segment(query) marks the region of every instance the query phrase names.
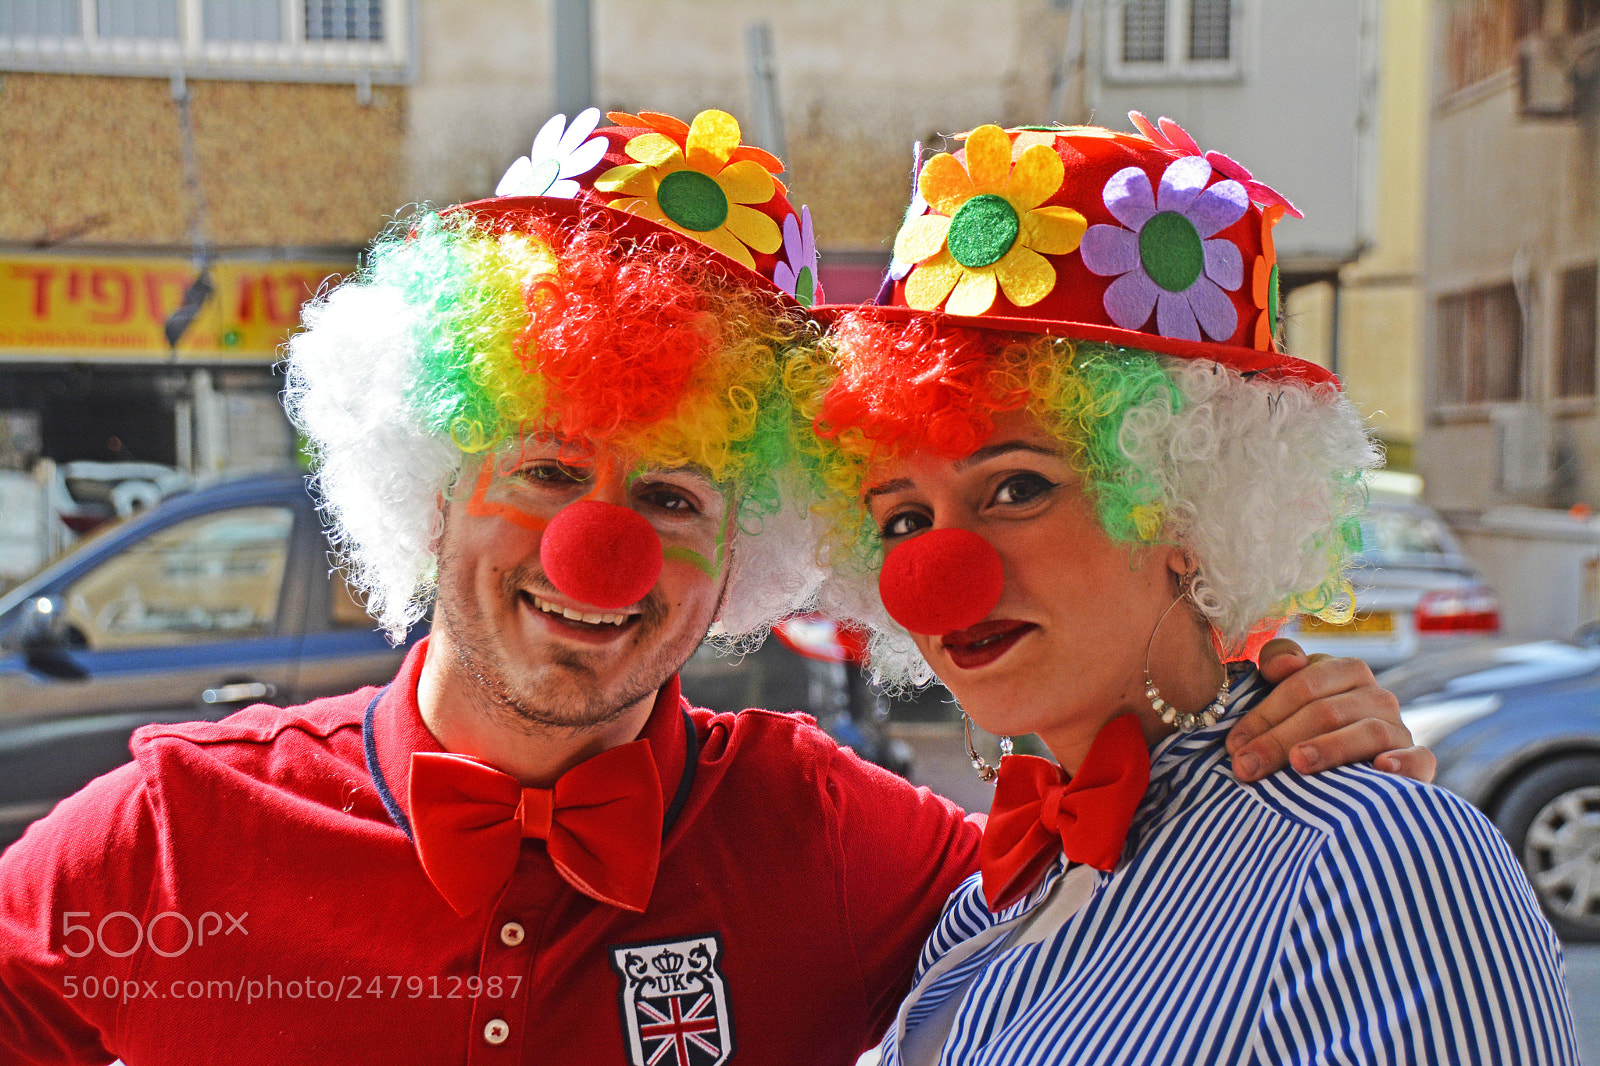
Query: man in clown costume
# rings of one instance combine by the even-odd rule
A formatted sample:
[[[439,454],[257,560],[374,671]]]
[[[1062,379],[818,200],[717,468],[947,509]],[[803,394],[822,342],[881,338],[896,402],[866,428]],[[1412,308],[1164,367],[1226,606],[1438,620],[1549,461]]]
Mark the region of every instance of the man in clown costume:
[[[687,124],[656,113],[552,119],[490,200],[422,213],[375,243],[366,270],[310,308],[289,353],[289,408],[314,445],[325,509],[373,616],[396,635],[432,610],[431,629],[389,685],[289,708],[254,706],[221,722],[146,727],[133,738],[134,760],[65,801],[0,859],[0,1060],[9,1063],[471,1063],[848,1064],[883,1031],[945,897],[974,867],[978,831],[953,805],[841,750],[806,718],[760,711],[714,715],[683,700],[675,674],[709,632],[737,646],[815,592],[814,545],[788,473],[791,416],[780,373],[783,354],[813,336],[802,309],[817,295],[810,216],[791,209],[775,158],[743,143],[731,115],[707,110]],[[1406,744],[1389,699],[1356,664],[1334,660],[1303,669],[1251,723],[1265,770],[1281,764],[1287,744],[1320,732],[1325,765]],[[1428,756],[1412,750],[1392,765],[1427,772]]]

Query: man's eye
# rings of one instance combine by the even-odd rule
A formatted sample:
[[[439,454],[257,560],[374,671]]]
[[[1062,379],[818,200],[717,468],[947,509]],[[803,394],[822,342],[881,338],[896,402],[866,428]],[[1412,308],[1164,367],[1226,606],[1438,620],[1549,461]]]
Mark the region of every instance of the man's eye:
[[[1001,483],[995,493],[994,502],[998,504],[1018,504],[1030,502],[1047,493],[1056,487],[1056,483],[1036,473],[1025,473],[1011,476]]]
[[[519,471],[519,475],[530,481],[549,484],[578,484],[588,480],[588,472],[554,461],[528,464]]]
[[[888,517],[881,527],[880,536],[886,539],[906,536],[930,526],[931,522],[927,516],[917,511],[902,511]]]
[[[685,514],[698,513],[699,507],[696,501],[687,495],[675,489],[664,487],[654,487],[640,494],[640,499],[666,511]]]

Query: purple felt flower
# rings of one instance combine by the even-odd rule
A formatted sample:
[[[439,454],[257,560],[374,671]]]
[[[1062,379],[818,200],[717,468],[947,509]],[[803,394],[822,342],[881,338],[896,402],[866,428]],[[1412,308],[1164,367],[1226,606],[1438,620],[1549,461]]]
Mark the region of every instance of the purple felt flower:
[[[1228,340],[1236,330],[1239,315],[1224,290],[1237,290],[1243,282],[1242,257],[1238,247],[1227,239],[1210,239],[1242,217],[1250,203],[1243,185],[1231,178],[1206,187],[1212,175],[1212,165],[1201,156],[1184,156],[1167,166],[1155,191],[1143,169],[1128,167],[1113,174],[1104,187],[1103,200],[1110,213],[1126,227],[1101,224],[1089,227],[1079,249],[1087,269],[1102,276],[1119,275],[1103,295],[1106,312],[1118,327],[1141,331],[1154,310],[1159,335],[1186,340]]]
[[[1197,143],[1180,125],[1170,118],[1162,117],[1154,125],[1139,111],[1129,111],[1129,118],[1138,130],[1159,147],[1179,155],[1203,156],[1219,172],[1242,183],[1251,201],[1265,207],[1282,206],[1286,212],[1296,218],[1304,218],[1303,214],[1285,197],[1269,186],[1256,180],[1248,169],[1223,153],[1212,151],[1202,152]]]
[[[783,225],[783,260],[774,267],[773,281],[781,289],[794,297],[801,306],[810,307],[823,297],[817,273],[817,254],[812,220],[808,208],[803,206],[798,215],[792,214],[785,218]]]

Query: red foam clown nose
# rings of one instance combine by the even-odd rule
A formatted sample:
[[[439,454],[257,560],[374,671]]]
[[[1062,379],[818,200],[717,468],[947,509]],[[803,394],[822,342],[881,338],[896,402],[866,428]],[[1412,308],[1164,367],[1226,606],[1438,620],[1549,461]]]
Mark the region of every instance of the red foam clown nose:
[[[891,616],[909,631],[925,635],[941,635],[972,626],[988,615],[1000,601],[1004,585],[1003,565],[998,553],[982,536],[958,528],[930,529],[890,551],[880,573],[879,588],[882,601]]]
[[[540,560],[546,575],[561,593],[601,610],[618,610],[638,602],[654,585],[662,569],[663,553],[659,537],[645,518],[629,508],[594,500],[581,500],[564,507],[548,525],[540,541]]]

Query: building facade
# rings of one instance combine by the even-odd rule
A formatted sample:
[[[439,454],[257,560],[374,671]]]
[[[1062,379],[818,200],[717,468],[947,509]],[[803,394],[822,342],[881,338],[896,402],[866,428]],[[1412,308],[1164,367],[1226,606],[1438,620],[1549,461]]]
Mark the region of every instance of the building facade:
[[[1600,61],[1600,4],[1589,0],[1462,0],[1434,5],[1434,58],[1427,195],[1427,428],[1418,460],[1436,506],[1467,514],[1506,504],[1554,508],[1600,504],[1600,427],[1596,420],[1596,264],[1600,241],[1595,202],[1600,191],[1600,111],[1596,105],[1596,76]]]
[[[0,6],[0,466],[24,470],[37,460],[138,460],[200,473],[292,463],[295,443],[278,401],[274,363],[307,295],[355,266],[360,248],[399,206],[408,81],[413,76],[413,10],[408,0],[19,0]]]

